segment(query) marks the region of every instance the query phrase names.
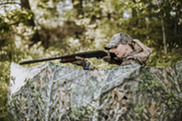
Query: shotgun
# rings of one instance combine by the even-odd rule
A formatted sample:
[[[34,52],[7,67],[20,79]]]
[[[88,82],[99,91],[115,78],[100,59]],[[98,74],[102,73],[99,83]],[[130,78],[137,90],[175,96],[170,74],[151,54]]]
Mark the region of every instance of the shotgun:
[[[103,57],[108,56],[108,52],[101,50],[96,50],[94,51],[82,52],[73,54],[60,56],[56,57],[46,58],[41,59],[33,60],[24,61],[19,63],[20,65],[29,64],[40,62],[48,61],[52,60],[56,60],[59,59],[61,63],[63,63],[72,62],[76,60],[75,56],[76,57],[77,56],[85,58],[94,58],[94,57],[98,59],[102,59]],[[112,53],[109,54],[114,57],[115,55]]]

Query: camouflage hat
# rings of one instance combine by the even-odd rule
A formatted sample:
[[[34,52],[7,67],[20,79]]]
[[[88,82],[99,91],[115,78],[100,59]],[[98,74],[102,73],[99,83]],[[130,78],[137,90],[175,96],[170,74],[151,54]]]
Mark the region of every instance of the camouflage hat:
[[[117,44],[121,44],[119,43],[124,44],[131,44],[132,43],[132,39],[128,34],[124,33],[120,32],[122,33],[118,33],[114,35],[111,39],[109,44],[105,46],[105,50],[106,48],[107,50],[115,47],[119,45]]]

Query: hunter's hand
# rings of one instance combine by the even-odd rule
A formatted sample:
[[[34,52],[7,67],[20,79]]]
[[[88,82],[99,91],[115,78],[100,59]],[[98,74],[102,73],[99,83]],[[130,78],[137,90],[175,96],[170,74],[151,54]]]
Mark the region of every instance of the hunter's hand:
[[[84,67],[89,65],[90,63],[90,62],[86,60],[86,59],[82,57],[76,56],[75,58],[76,60],[72,62],[71,63],[76,65]]]
[[[76,60],[70,63],[80,66],[84,67],[83,68],[83,69],[88,70],[94,70],[95,68],[96,67],[92,66],[90,62],[84,58],[82,57],[76,56],[76,58],[75,56]]]

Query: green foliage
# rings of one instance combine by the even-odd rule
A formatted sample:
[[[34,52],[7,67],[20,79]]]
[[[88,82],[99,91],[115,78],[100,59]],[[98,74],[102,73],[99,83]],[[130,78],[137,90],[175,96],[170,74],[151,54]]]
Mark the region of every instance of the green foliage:
[[[89,3],[85,5],[83,10],[84,12],[84,16],[82,17],[87,18],[92,18],[90,19],[94,20],[98,18],[101,18],[101,14],[102,8],[100,7],[100,3],[99,2],[97,3]]]
[[[22,9],[20,10],[14,10],[9,13],[7,17],[8,18],[11,23],[12,21],[12,24],[18,24],[22,23],[26,25],[30,25],[30,22],[29,22],[34,16],[33,12],[29,10]]]
[[[173,65],[175,65],[180,59],[181,61],[181,57],[182,51],[181,53],[181,48],[176,48],[172,49],[172,52],[167,55],[164,54],[164,51],[162,51],[154,49],[152,53],[150,58],[149,59],[147,63],[148,66],[159,67],[167,67]]]
[[[3,20],[3,17],[0,17],[0,33],[2,34],[8,32],[10,29],[9,25],[8,24],[8,23]]]
[[[4,120],[7,116],[7,107],[8,95],[7,97],[8,90],[8,86],[6,82],[0,81],[0,91],[1,89],[0,98],[0,112],[1,116],[0,114],[0,120]]]

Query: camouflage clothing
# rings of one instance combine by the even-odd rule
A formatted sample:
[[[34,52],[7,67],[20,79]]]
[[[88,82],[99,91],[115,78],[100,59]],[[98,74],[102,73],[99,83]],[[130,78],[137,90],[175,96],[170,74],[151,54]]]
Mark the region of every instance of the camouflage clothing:
[[[120,44],[127,44],[131,46],[133,50],[133,51],[124,56],[125,57],[119,58],[115,57],[114,59],[110,59],[110,61],[107,57],[106,61],[112,64],[113,63],[121,65],[127,65],[131,64],[138,63],[142,65],[146,62],[149,56],[152,51],[151,49],[142,44],[139,40],[135,39],[133,41],[132,37],[125,33],[121,32],[116,34],[111,38],[109,45],[108,43],[105,47],[106,51],[107,50],[117,47]]]
[[[147,47],[148,46],[143,45],[139,40],[135,39],[134,39],[132,44],[133,48],[133,51],[130,53],[126,55],[120,59],[121,61],[121,65],[127,65],[131,64],[138,63],[142,65],[144,65],[152,51],[152,49]]]
[[[108,50],[117,46],[121,43],[122,44],[132,44],[132,39],[128,34],[124,33],[120,32],[122,33],[118,33],[113,36],[110,41],[110,43],[105,46],[105,49]]]

